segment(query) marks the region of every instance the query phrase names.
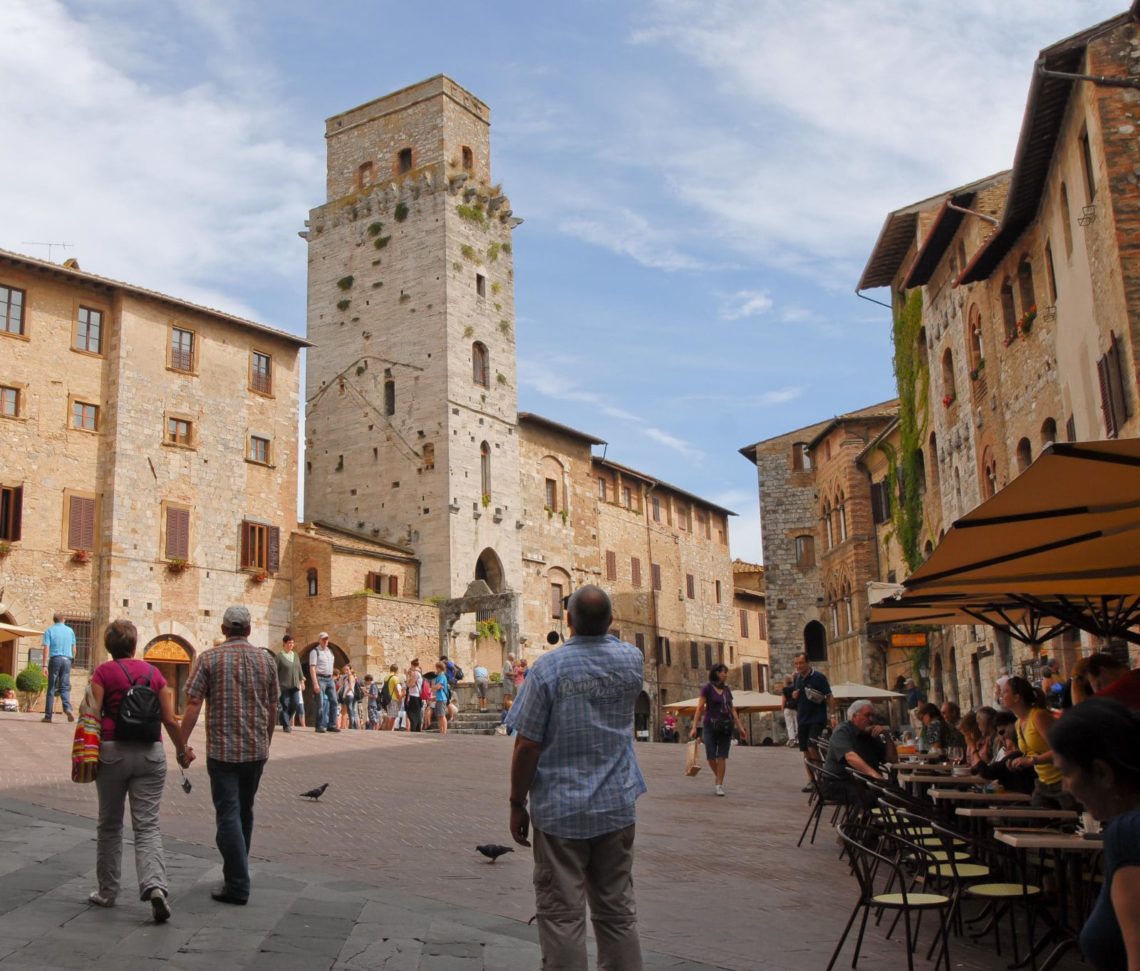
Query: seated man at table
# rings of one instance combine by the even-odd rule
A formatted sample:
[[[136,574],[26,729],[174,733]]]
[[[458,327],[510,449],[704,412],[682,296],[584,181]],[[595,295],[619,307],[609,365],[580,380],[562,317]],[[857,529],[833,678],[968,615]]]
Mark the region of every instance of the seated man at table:
[[[832,735],[824,770],[829,777],[825,784],[825,796],[830,800],[850,804],[855,803],[867,807],[871,801],[865,790],[860,788],[851,780],[848,769],[878,779],[885,778],[878,768],[883,762],[897,761],[897,751],[888,726],[876,724],[873,704],[867,700],[857,700],[847,709],[847,720],[837,727]]]

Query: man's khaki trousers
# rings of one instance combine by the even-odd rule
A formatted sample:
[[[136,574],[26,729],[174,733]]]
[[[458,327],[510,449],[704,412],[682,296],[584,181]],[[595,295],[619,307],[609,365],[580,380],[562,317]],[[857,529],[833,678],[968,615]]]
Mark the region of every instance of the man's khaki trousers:
[[[589,839],[566,839],[545,834],[536,829],[533,835],[534,875],[539,936],[543,958],[542,971],[587,971],[585,908],[588,902],[598,950],[598,971],[642,971],[642,960],[637,928],[632,876],[634,834],[635,826],[630,827]]]

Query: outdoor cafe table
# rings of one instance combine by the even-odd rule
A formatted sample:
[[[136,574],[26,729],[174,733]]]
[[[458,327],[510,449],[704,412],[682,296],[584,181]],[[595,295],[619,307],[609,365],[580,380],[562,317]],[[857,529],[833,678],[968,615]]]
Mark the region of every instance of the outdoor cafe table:
[[[993,781],[977,775],[945,776],[922,774],[915,774],[911,775],[899,775],[899,783],[912,784],[928,784],[946,786],[972,786],[985,785]]]
[[[1031,800],[1031,795],[1017,792],[977,792],[966,790],[933,787],[928,790],[929,797],[935,801],[950,801],[973,802],[992,804],[1028,804]]]
[[[1072,810],[1052,809],[1020,806],[986,807],[958,806],[955,810],[957,815],[969,821],[975,834],[980,837],[985,831],[985,822],[995,826],[1001,821],[1006,820],[1031,822],[1036,821],[1044,825],[1050,825],[1076,821],[1079,817],[1078,813]]]
[[[1052,940],[1056,943],[1047,958],[1038,966],[1040,971],[1048,971],[1058,961],[1062,954],[1075,944],[1079,927],[1089,912],[1094,898],[1090,881],[1085,878],[1085,863],[1102,850],[1103,844],[1101,839],[1087,839],[1077,834],[1011,829],[995,829],[995,839],[1017,850],[1023,883],[1028,882],[1026,852],[1032,850],[1045,854],[1052,853],[1056,860],[1058,899],[1058,921],[1046,922],[1046,933],[1040,941],[1031,943],[1034,952],[1040,952]],[[1073,889],[1073,907],[1069,905],[1066,891],[1070,885]],[[1063,867],[1068,869],[1067,878],[1060,873]]]

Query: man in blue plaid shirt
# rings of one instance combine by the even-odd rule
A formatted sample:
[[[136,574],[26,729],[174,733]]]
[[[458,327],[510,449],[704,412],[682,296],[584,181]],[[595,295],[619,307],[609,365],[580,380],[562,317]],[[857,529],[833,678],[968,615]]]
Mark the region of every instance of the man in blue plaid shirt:
[[[569,597],[568,614],[572,637],[563,645],[536,660],[507,718],[508,727],[518,732],[511,765],[510,828],[514,841],[527,847],[531,816],[534,823],[534,876],[539,934],[544,968],[587,971],[585,917],[587,899],[597,942],[599,971],[640,971],[642,964],[632,880],[635,801],[646,789],[633,749],[634,704],[643,687],[643,660],[639,650],[608,635],[613,610],[607,593],[589,584]]]

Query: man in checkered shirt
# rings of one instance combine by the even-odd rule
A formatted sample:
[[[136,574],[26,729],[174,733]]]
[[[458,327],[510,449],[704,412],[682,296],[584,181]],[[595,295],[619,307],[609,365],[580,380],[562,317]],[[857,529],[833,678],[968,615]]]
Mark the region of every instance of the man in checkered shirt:
[[[640,971],[642,964],[632,880],[636,799],[647,790],[633,750],[634,704],[644,686],[641,651],[607,634],[613,616],[609,595],[594,585],[580,587],[569,599],[568,612],[572,638],[535,662],[507,717],[507,726],[518,732],[511,765],[510,830],[514,841],[527,847],[531,816],[534,823],[534,876],[539,934],[544,968],[587,969],[585,923],[587,899],[597,942],[599,971]]]

